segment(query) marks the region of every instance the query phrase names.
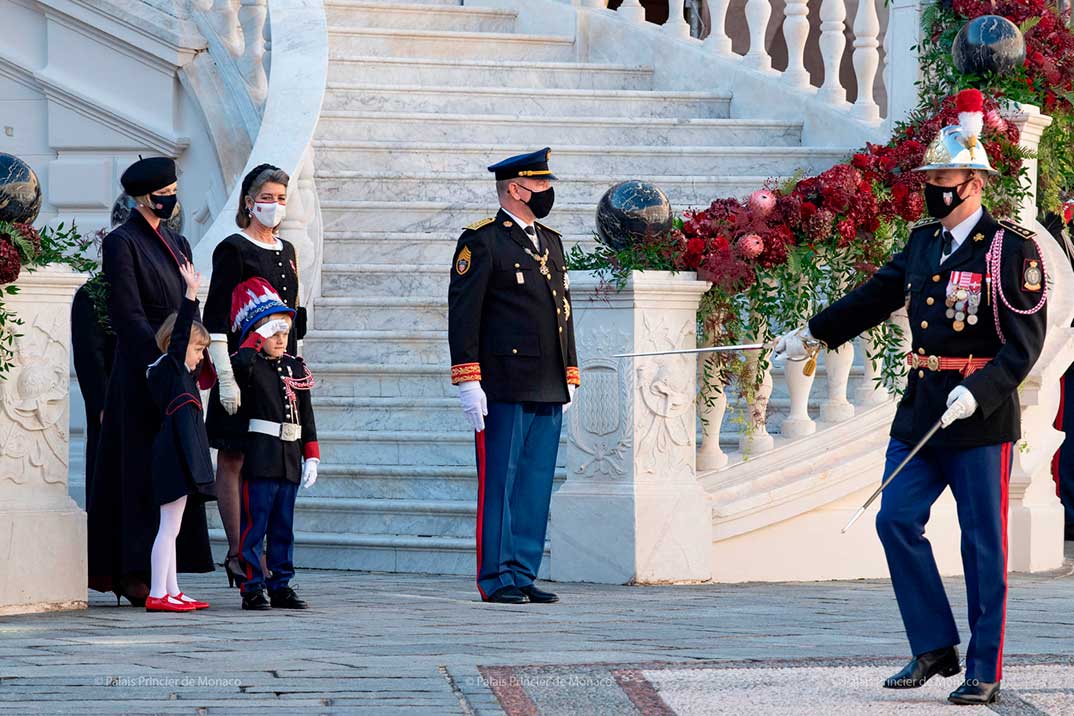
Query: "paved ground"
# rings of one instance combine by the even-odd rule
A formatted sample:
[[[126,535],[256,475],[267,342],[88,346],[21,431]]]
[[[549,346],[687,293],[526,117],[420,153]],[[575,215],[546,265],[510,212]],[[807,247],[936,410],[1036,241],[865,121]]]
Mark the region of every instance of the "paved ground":
[[[944,698],[959,680],[936,680],[920,691],[892,692],[877,688],[878,680],[903,664],[908,654],[890,587],[885,581],[649,587],[555,585],[564,600],[558,605],[497,606],[478,604],[470,579],[338,572],[302,572],[296,587],[316,605],[310,612],[244,613],[221,573],[183,579],[186,592],[213,601],[212,609],[194,614],[149,614],[94,593],[87,611],[0,618],[0,714],[361,714],[365,715],[528,714],[640,714],[915,714],[952,713]],[[1074,715],[1074,562],[1058,574],[1011,577],[1004,700],[994,713]],[[948,590],[966,638],[962,581],[948,579]]]

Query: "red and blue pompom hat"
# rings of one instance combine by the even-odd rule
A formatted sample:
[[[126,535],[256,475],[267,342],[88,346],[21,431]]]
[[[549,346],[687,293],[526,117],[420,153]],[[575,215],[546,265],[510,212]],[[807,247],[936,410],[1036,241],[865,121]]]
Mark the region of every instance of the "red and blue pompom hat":
[[[234,290],[232,296],[231,319],[231,331],[239,333],[239,341],[244,340],[251,327],[263,318],[275,314],[287,314],[293,318],[296,312],[284,304],[279,295],[266,279],[259,277],[253,277],[241,283]]]

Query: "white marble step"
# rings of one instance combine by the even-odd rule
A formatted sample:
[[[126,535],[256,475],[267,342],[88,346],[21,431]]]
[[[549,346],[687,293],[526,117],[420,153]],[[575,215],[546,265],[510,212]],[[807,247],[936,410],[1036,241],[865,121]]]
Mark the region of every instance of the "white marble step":
[[[387,330],[406,328],[423,331],[434,330],[447,330],[447,310],[446,299],[426,297],[359,297],[348,296],[344,297],[323,297],[315,300],[314,329]]]
[[[359,0],[364,4],[371,4],[388,6],[405,5],[428,6],[448,6],[455,7],[464,5],[464,0]],[[328,1],[338,3],[346,0],[330,0]]]
[[[339,397],[320,395],[315,396],[314,403],[318,430],[336,431],[341,430],[392,431],[405,430],[428,430],[435,431],[452,430],[463,431],[468,425],[460,409],[458,399],[453,397],[426,397],[416,391],[412,396],[390,398],[378,397],[373,398]]]
[[[476,515],[476,500],[415,500],[319,497],[316,484],[309,493],[304,493],[295,506],[295,530],[303,532],[339,532],[353,534],[382,534],[418,537],[426,536],[472,538],[474,534]]]
[[[530,87],[481,87],[459,86],[430,87],[419,85],[376,85],[364,80],[361,84],[328,83],[322,111],[331,112],[343,110],[389,112],[414,112],[483,115],[510,115],[522,117],[571,116],[581,118],[595,117],[658,118],[729,118],[731,96],[725,93],[658,90],[553,89]]]
[[[317,380],[317,393],[321,396],[339,396],[368,397],[372,396],[393,397],[420,395],[428,397],[457,397],[457,390],[450,382],[450,360],[439,366],[419,364],[357,362],[351,361],[313,362],[311,369]]]
[[[354,27],[330,27],[328,33],[330,59],[362,55],[373,55],[403,57],[485,59],[492,57],[507,60],[566,61],[577,59],[573,38],[554,35],[542,35],[426,30],[386,29]]]
[[[477,477],[474,464],[464,466],[384,465],[376,466],[325,464],[320,467],[318,481],[315,488],[315,496],[323,498],[343,497],[348,498],[392,500],[458,500],[477,501]],[[555,483],[561,483],[566,477],[565,467],[556,470]]]
[[[476,171],[448,178],[436,173],[398,175],[380,171],[318,171],[316,175],[317,192],[320,200],[359,199],[371,201],[433,201],[450,199],[459,202],[496,205],[497,201],[493,176],[481,167]],[[635,177],[651,183],[665,191],[676,210],[689,206],[706,205],[714,198],[731,196],[743,197],[761,186],[768,178],[764,176],[644,176]],[[596,203],[616,180],[602,175],[587,176],[572,175],[563,177],[555,183],[557,203]]]
[[[446,331],[411,331],[407,330],[385,331],[315,330],[307,334],[303,342],[304,351],[321,362],[337,361],[355,363],[378,363],[402,365],[418,365],[442,367],[448,360]]]
[[[595,63],[565,62],[502,61],[420,58],[402,58],[366,56],[332,59],[328,68],[328,82],[330,86],[359,83],[420,86],[436,89],[462,87],[495,87],[613,90],[651,90],[653,71],[650,67]]]
[[[374,465],[442,465],[460,467],[474,466],[475,457],[474,432],[468,428],[457,431],[453,430],[434,431],[426,430],[378,431],[351,430],[341,431],[318,431],[318,439],[324,463]],[[559,451],[557,465],[564,465],[566,452],[565,435]]]
[[[394,264],[403,262],[428,266],[447,266],[451,264],[457,240],[462,231],[459,227],[440,232],[416,233],[355,232],[343,231],[325,232],[325,261],[345,263],[349,262],[375,265]],[[587,250],[592,250],[596,243],[590,234],[566,235],[562,239],[567,250],[579,243]]]
[[[458,230],[479,218],[495,215],[495,204],[454,204],[439,202],[380,202],[358,201],[321,201],[323,225],[326,230],[409,232]],[[595,223],[595,205],[589,204],[556,204],[554,229],[568,234],[581,233],[593,230]]]
[[[324,4],[328,28],[343,27],[358,27],[424,30],[440,30],[508,33],[514,31],[517,11],[504,9],[453,5],[424,5],[401,2],[390,3],[361,0],[329,0]]]
[[[450,263],[440,263],[431,265],[401,264],[394,265],[372,264],[323,264],[322,269],[322,286],[321,295],[325,297],[355,295],[420,296],[442,297],[447,294],[450,268]]]
[[[667,147],[571,145],[554,145],[551,166],[558,176],[605,174],[613,182],[634,176],[655,176],[668,174],[788,176],[800,169],[806,173],[823,171],[847,156],[846,149],[821,147]],[[319,139],[314,141],[319,168],[329,171],[351,170],[362,167],[391,166],[400,173],[444,172],[446,180],[458,173],[468,173],[513,154],[532,150],[532,145],[467,145],[448,143],[370,142],[328,141]]]
[[[630,117],[519,115],[506,107],[503,114],[394,113],[357,111],[323,111],[320,117],[317,136],[326,140],[361,141],[385,141],[412,140],[518,144],[530,142],[535,146],[562,144],[592,144],[666,146],[688,145],[699,146],[800,146],[802,126],[800,122],[776,120],[762,120]]]

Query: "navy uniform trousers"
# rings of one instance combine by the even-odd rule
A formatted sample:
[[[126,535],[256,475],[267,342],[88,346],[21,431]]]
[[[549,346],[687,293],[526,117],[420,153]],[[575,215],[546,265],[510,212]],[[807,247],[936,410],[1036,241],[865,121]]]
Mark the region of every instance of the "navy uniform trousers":
[[[293,562],[294,541],[293,528],[295,506],[299,484],[285,479],[242,479],[242,509],[240,517],[240,560],[245,571],[245,580],[240,587],[243,594],[260,591],[266,587],[270,592],[288,586],[295,573]],[[262,574],[261,550],[266,537],[265,564],[270,575]]]
[[[973,448],[924,447],[885,490],[875,524],[883,545],[896,597],[914,655],[958,644],[960,639],[928,539],[923,535],[932,505],[947,486],[955,497],[961,533],[961,551],[965,576],[971,639],[966,650],[967,678],[993,683],[1002,679],[1002,658],[1007,596],[1007,529],[1008,493],[1012,455],[1010,442]],[[913,448],[908,444],[892,437],[886,455],[885,479]]]
[[[477,585],[483,599],[505,586],[526,587],[536,580],[543,555],[554,475],[562,424],[562,404],[527,402],[489,402],[484,431],[476,433],[476,452],[479,482],[476,535],[477,555]]]

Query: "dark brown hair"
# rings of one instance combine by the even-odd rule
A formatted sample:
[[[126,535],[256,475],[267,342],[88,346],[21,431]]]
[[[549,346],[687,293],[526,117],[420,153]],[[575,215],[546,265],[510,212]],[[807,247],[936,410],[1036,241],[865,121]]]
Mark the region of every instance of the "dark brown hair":
[[[246,198],[254,199],[266,183],[279,183],[286,187],[289,183],[290,176],[280,168],[270,164],[261,164],[252,169],[243,179],[236,216],[236,223],[241,229],[249,226],[251,222],[250,212],[245,203]]]

